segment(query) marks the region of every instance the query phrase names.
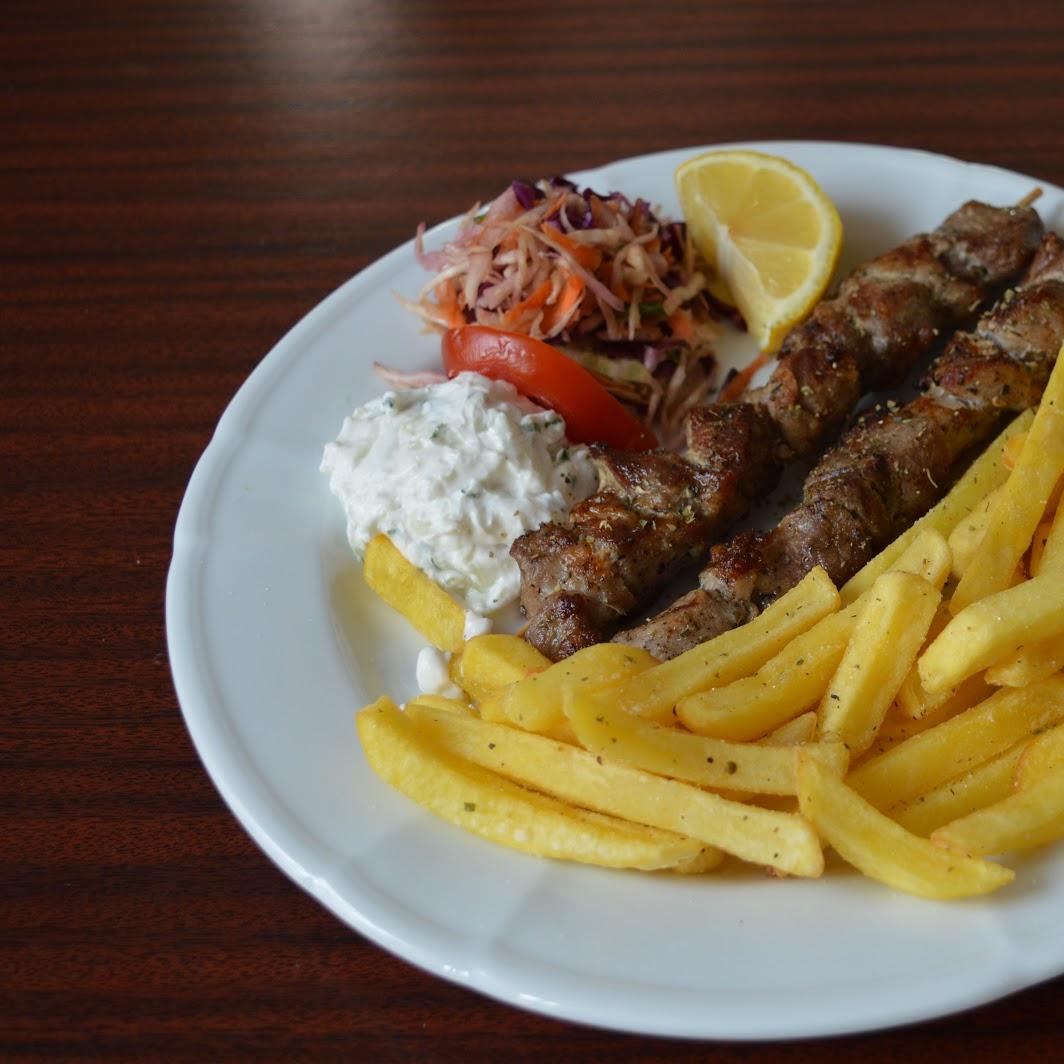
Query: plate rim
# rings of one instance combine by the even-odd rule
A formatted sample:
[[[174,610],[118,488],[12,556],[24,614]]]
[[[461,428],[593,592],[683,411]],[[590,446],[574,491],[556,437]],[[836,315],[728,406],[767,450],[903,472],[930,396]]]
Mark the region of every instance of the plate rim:
[[[193,628],[195,606],[200,596],[201,562],[209,547],[208,522],[211,498],[226,463],[245,439],[255,407],[269,396],[293,355],[318,331],[327,327],[362,287],[371,287],[410,256],[414,240],[408,240],[366,266],[317,303],[259,361],[229,401],[189,480],[175,523],[173,554],[167,575],[165,597],[166,637],[172,676],[182,715],[198,755],[212,781],[238,822],[277,867],[343,922],[389,952],[430,973],[504,1003],[569,1022],[611,1030],[663,1037],[757,1041],[806,1038],[881,1030],[965,1011],[1064,973],[1064,959],[1025,969],[1014,962],[975,990],[970,987],[919,1006],[875,1012],[827,1023],[821,1019],[802,1024],[788,1011],[785,1022],[769,1023],[759,1030],[705,1006],[697,1020],[680,1013],[659,1014],[659,1023],[644,1017],[628,1023],[615,1004],[608,1008],[562,1002],[521,992],[504,971],[459,969],[439,959],[439,948],[397,934],[373,916],[374,904],[355,905],[329,882],[329,853],[322,853],[274,793],[216,704],[220,697],[205,649],[186,637]],[[668,156],[739,147],[785,154],[790,150],[887,154],[1032,181],[1060,193],[1054,184],[999,166],[968,161],[927,150],[866,143],[812,139],[733,142],[659,150],[574,172],[572,178],[590,181],[613,166],[653,165]],[[429,236],[456,223],[454,217],[432,226]],[[540,967],[542,962],[524,957],[526,966]],[[261,793],[248,795],[247,784],[255,784]]]

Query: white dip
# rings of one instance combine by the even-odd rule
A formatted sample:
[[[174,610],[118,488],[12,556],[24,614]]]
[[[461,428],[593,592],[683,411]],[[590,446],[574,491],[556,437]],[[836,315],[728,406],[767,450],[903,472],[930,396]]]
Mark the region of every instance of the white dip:
[[[477,614],[491,613],[517,598],[520,583],[517,565],[508,555],[510,544],[521,534],[559,516],[595,489],[596,477],[586,448],[566,443],[562,417],[529,404],[510,385],[465,372],[449,381],[424,388],[390,392],[360,407],[345,420],[337,440],[325,446],[321,468],[345,510],[349,543],[360,558],[373,535],[386,532],[405,556]]]
[[[418,654],[415,673],[419,692],[464,700],[465,696],[451,681],[448,667],[449,655],[433,647],[429,646],[422,649]]]

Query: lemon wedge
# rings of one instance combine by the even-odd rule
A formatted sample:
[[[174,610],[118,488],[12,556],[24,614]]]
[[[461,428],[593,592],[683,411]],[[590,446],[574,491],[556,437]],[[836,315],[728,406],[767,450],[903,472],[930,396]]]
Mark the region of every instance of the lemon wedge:
[[[675,171],[676,190],[694,244],[728,290],[723,295],[741,311],[750,333],[764,352],[776,351],[787,332],[809,313],[830,283],[842,245],[842,225],[835,207],[809,173],[782,158],[751,150],[719,150],[705,153],[683,162]]]

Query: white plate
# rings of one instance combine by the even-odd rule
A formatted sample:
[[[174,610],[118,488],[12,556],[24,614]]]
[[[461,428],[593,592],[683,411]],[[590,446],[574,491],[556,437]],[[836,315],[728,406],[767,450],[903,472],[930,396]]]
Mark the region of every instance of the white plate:
[[[788,1038],[859,1031],[937,1016],[995,998],[1064,971],[1064,846],[1022,861],[1015,884],[988,899],[938,905],[899,894],[838,869],[821,881],[774,881],[749,872],[690,879],[612,872],[525,857],[476,839],[424,812],[375,778],[364,761],[353,726],[354,710],[383,693],[409,697],[418,639],[367,592],[345,542],[342,515],[318,469],[321,450],[353,407],[383,390],[368,368],[373,358],[407,369],[435,366],[439,344],[390,295],[415,293],[425,279],[408,244],[386,256],[330,296],[280,342],[238,391],[192,478],[179,516],[167,589],[167,628],[175,685],[190,732],[212,778],[238,819],[279,867],[353,928],[417,966],[512,1004],[575,1021],[636,1032],[722,1039]],[[1064,192],[1028,177],[918,152],[842,144],[772,143],[754,146],[789,157],[815,175],[838,206],[846,228],[845,267],[936,224],[967,197],[1011,203],[1042,183],[1042,216],[1064,230]],[[677,217],[671,171],[696,148],[633,159],[576,176],[596,187],[645,196]],[[430,234],[430,245],[453,233],[453,221]]]

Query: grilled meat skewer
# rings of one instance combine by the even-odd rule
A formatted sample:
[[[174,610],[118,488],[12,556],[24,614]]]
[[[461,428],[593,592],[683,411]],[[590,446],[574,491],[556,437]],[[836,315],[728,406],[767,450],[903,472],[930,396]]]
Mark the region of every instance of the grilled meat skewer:
[[[1019,289],[1009,291],[972,331],[955,335],[929,369],[924,394],[905,405],[874,414],[846,434],[817,464],[805,482],[803,502],[767,534],[744,533],[713,549],[710,563],[699,575],[700,586],[653,619],[616,637],[617,641],[641,646],[664,660],[752,618],[763,606],[797,583],[813,567],[820,564],[840,586],[939,499],[973,447],[984,446],[999,428],[1003,417],[1038,404],[1064,339],[1064,242],[1052,232],[1046,236]]]
[[[699,407],[687,417],[684,454],[597,452],[600,487],[562,522],[552,522],[519,538],[510,549],[522,573],[521,605],[530,620],[525,637],[555,661],[604,638],[624,619],[679,573],[705,561],[710,547],[748,508],[751,500],[771,489],[789,458],[814,454],[839,429],[863,394],[898,383],[939,338],[967,320],[994,289],[1017,275],[1030,259],[1044,230],[1037,214],[1030,207],[996,208],[971,201],[950,215],[942,225],[863,265],[841,284],[837,297],[819,304],[808,321],[786,336],[771,380],[739,402]]]

